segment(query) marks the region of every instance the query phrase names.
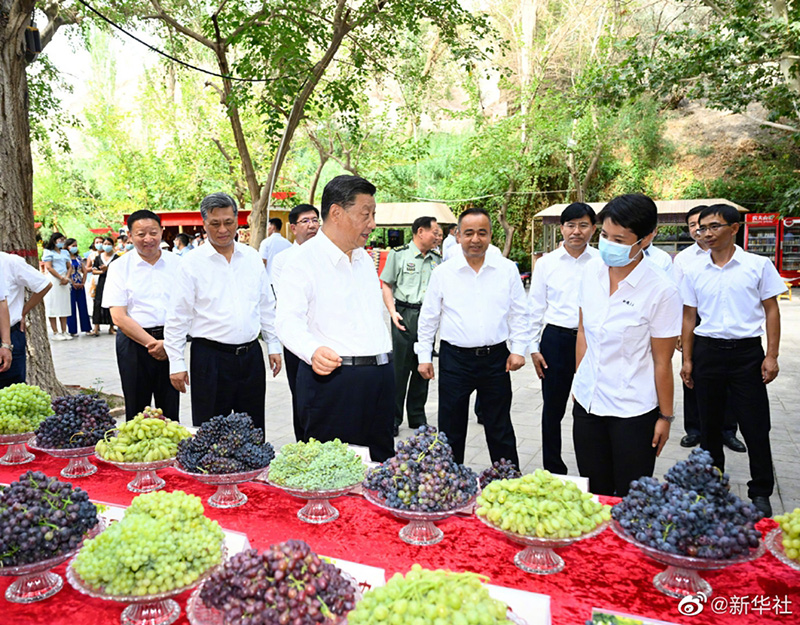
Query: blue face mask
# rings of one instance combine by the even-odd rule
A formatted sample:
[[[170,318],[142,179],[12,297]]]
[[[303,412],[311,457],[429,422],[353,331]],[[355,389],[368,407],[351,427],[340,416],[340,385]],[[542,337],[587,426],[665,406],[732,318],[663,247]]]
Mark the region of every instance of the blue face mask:
[[[107,253],[109,253],[113,251],[113,246],[108,244],[104,244],[103,246],[103,250]]]
[[[127,250],[131,250],[134,247],[132,243],[128,243],[125,245],[125,249]]]
[[[94,246],[97,251],[102,251],[103,249],[103,244],[101,243],[95,243],[95,245]]]
[[[58,249],[63,249],[64,245],[64,242],[56,242],[56,244],[55,244]]]
[[[69,248],[70,253],[75,254],[79,253],[78,252],[78,248],[77,246],[73,246]]]
[[[625,245],[612,242],[600,236],[599,243],[599,252],[602,259],[608,267],[624,267],[634,261],[638,253],[631,259],[630,252],[633,246],[639,243],[641,239],[635,243],[630,245]]]

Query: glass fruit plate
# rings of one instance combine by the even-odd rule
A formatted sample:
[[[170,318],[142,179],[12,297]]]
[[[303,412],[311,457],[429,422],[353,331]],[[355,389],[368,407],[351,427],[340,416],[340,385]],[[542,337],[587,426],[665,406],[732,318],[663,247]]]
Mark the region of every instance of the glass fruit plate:
[[[488,527],[502,533],[511,540],[526,547],[515,555],[514,562],[517,567],[529,573],[546,575],[557,573],[563,570],[565,566],[564,560],[556,553],[554,549],[568,546],[576,542],[597,536],[608,527],[610,521],[605,521],[589,532],[576,537],[558,538],[549,538],[523,535],[504,530],[494,525],[483,517],[476,514],[477,518]]]
[[[310,490],[290,487],[276,483],[266,478],[266,483],[282,490],[288,494],[309,501],[304,507],[296,513],[301,521],[313,524],[320,524],[335,521],[339,516],[339,511],[330,504],[328,500],[345,495],[362,482],[359,481],[344,487],[326,490]]]
[[[35,436],[35,432],[26,432],[24,433],[0,435],[0,445],[8,445],[6,453],[0,459],[0,464],[7,465],[16,465],[30,462],[36,458],[26,449],[25,445],[29,440]]]
[[[208,500],[209,505],[216,508],[231,508],[243,505],[248,499],[246,495],[238,490],[237,485],[250,481],[257,477],[268,468],[265,467],[242,472],[222,474],[195,473],[187,471],[177,464],[173,467],[178,473],[192,478],[203,484],[214,485],[218,487],[215,493]]]
[[[191,625],[228,625],[228,621],[224,617],[221,611],[215,608],[206,606],[200,595],[202,591],[203,583],[192,592],[187,602],[186,610],[188,619]],[[356,580],[344,571],[340,571],[343,577],[348,580],[355,591],[355,602],[359,601],[363,596]],[[323,621],[321,625],[344,625],[347,623],[346,615],[334,620],[329,620]]]
[[[653,578],[653,584],[660,591],[669,596],[677,598],[703,593],[707,599],[713,592],[712,586],[698,575],[697,571],[723,569],[733,565],[748,562],[758,558],[765,552],[765,546],[763,541],[759,541],[758,547],[750,550],[748,554],[726,559],[713,559],[692,557],[667,553],[641,543],[627,534],[617,521],[612,521],[611,528],[619,537],[635,546],[645,555],[662,564],[666,564],[668,568]]]
[[[161,593],[148,595],[112,595],[87,584],[74,569],[74,556],[67,567],[67,578],[71,586],[76,590],[81,593],[94,598],[129,604],[123,611],[121,615],[121,625],[169,625],[177,620],[180,615],[180,606],[172,598],[202,583],[219,565],[211,567],[190,584]],[[227,550],[223,544],[221,556],[221,562],[225,561]]]
[[[94,453],[95,458],[125,471],[136,471],[136,476],[127,486],[128,490],[137,493],[145,493],[161,489],[165,485],[165,481],[156,474],[157,470],[172,466],[175,461],[175,457],[151,462],[119,462],[108,460]]]
[[[779,560],[783,563],[796,571],[800,571],[800,561],[793,560],[788,557],[785,552],[782,540],[783,538],[783,531],[779,528],[775,528],[767,534],[764,542],[771,553]]]
[[[443,532],[433,523],[445,519],[472,506],[477,496],[477,492],[467,502],[450,510],[427,512],[405,510],[393,508],[387,505],[384,499],[379,496],[376,491],[364,488],[364,498],[374,505],[392,514],[396,517],[409,522],[399,532],[399,536],[404,542],[414,545],[429,545],[436,544],[443,539]]]
[[[77,553],[82,545],[82,541],[76,548],[48,559],[33,563],[15,566],[0,566],[0,576],[13,576],[19,578],[12,582],[6,590],[5,597],[9,602],[28,604],[48,598],[59,592],[63,586],[63,578],[50,570],[71,558]],[[104,521],[99,518],[97,524],[87,532],[86,537],[93,537],[100,533],[105,526]]]
[[[89,462],[88,457],[93,455],[95,449],[94,445],[86,447],[64,449],[50,448],[46,448],[39,445],[38,439],[34,438],[28,445],[31,449],[43,452],[55,458],[69,459],[67,466],[61,470],[60,475],[66,478],[76,478],[87,477],[96,473],[97,467]]]

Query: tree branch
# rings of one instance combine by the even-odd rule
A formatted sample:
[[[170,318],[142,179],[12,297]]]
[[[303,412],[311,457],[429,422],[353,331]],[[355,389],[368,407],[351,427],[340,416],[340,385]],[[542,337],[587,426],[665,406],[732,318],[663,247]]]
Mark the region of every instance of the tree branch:
[[[796,133],[800,133],[800,128],[768,121],[766,120],[760,119],[747,113],[739,113],[746,118],[763,125],[773,128],[789,132]]]
[[[206,37],[185,26],[172,17],[167,14],[161,6],[159,0],[149,0],[156,11],[156,17],[165,23],[169,25],[182,34],[213,50],[216,48],[215,43]]]
[[[48,0],[42,9],[48,19],[48,23],[41,32],[40,40],[42,49],[49,44],[56,32],[61,26],[79,23],[82,19],[74,9],[61,9],[59,2],[56,0]]]

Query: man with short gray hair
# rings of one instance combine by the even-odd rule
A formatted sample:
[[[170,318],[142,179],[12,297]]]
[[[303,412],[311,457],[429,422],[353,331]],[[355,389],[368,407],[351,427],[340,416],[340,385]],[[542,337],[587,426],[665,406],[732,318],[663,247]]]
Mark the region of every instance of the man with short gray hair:
[[[235,241],[238,219],[235,199],[224,193],[215,193],[203,198],[200,209],[209,243],[198,248],[180,265],[164,330],[164,345],[170,361],[171,384],[182,393],[191,380],[193,425],[198,426],[215,415],[245,412],[252,417],[256,427],[265,428],[266,371],[262,351],[258,340],[259,332],[268,345],[270,367],[274,377],[281,369],[280,345],[274,329],[275,299],[258,252],[251,247]],[[184,353],[187,335],[192,337],[190,373],[187,369]]]

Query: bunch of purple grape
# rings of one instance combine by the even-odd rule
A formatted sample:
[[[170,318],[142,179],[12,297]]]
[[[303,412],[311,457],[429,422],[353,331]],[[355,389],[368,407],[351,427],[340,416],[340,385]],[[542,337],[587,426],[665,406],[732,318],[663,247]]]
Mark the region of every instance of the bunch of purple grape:
[[[68,449],[93,446],[104,437],[107,431],[116,428],[116,423],[110,415],[108,404],[96,394],[80,394],[53,398],[52,403],[54,414],[43,421],[36,431],[38,444],[43,448],[58,449]]]
[[[355,589],[333,564],[323,561],[302,540],[289,540],[270,547],[268,551],[261,553],[254,549],[246,550],[235,555],[209,577],[202,588],[201,597],[206,606],[222,611],[225,622],[231,625],[268,625],[277,624],[310,625],[315,623],[336,622],[355,607]]]
[[[493,481],[503,479],[514,479],[522,477],[522,473],[513,462],[504,458],[495,462],[481,473],[479,477],[480,487],[483,488]]]
[[[73,550],[78,546],[85,533],[98,523],[97,509],[89,500],[88,494],[80,488],[73,488],[71,484],[62,482],[41,472],[28,471],[6,487],[0,487],[0,566],[14,566],[39,562]]]
[[[699,448],[692,451],[688,459],[677,463],[665,474],[666,481],[662,483],[649,476],[632,482],[628,495],[612,509],[612,516],[628,534],[639,542],[664,552],[708,559],[728,559],[747,552],[758,546],[760,534],[753,526],[763,516],[753,505],[742,500],[728,490],[728,476],[715,467],[709,453]]]
[[[229,474],[263,468],[269,465],[275,455],[272,445],[268,442],[264,443],[264,430],[255,427],[250,416],[245,413],[215,416],[201,425],[195,436],[182,440],[178,445],[177,459],[182,468],[192,473]]]
[[[398,509],[427,512],[441,511],[455,509],[467,503],[477,491],[478,483],[476,474],[467,466],[456,463],[446,435],[425,424],[419,427],[409,439],[397,443],[394,456],[369,472],[364,482],[364,488],[376,491],[379,497],[384,498],[387,506]]]

